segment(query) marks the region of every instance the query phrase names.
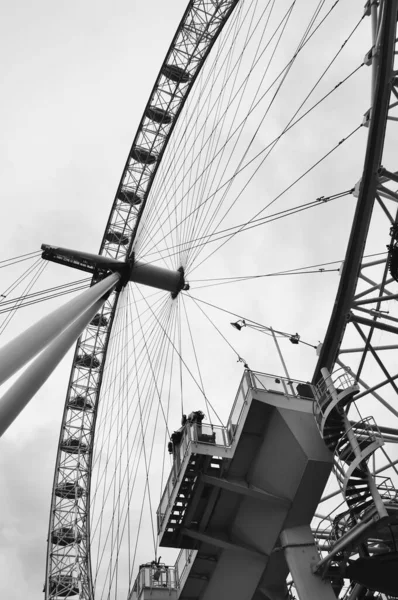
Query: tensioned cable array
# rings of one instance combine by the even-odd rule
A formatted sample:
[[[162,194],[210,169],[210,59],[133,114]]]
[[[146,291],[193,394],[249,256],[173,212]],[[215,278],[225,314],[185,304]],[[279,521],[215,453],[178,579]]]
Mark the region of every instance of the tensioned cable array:
[[[199,75],[196,88],[180,117],[150,193],[136,239],[135,258],[155,262],[162,259],[171,268],[186,267],[188,274],[221,255],[222,246],[242,232],[301,213],[317,206],[343,205],[336,200],[350,195],[352,182],[339,183],[337,189],[347,191],[332,195],[329,180],[322,187],[323,197],[311,202],[292,202],[287,193],[333,154],[342,157],[345,143],[361,126],[354,128],[351,123],[341,123],[342,131],[352,132],[343,139],[333,131],[324,140],[324,147],[283,177],[279,189],[265,189],[260,202],[251,202],[247,189],[263,166],[283,160],[286,140],[294,140],[291,134],[322,116],[316,109],[338,100],[337,90],[347,90],[359,77],[362,65],[358,56],[345,63],[345,49],[359,27],[347,22],[334,43],[325,50],[322,67],[295,98],[291,92],[296,78],[300,76],[306,50],[311,51],[339,3],[322,0],[309,9],[297,0],[282,5],[274,0],[262,4],[252,0],[240,3],[214,50],[215,59]],[[210,421],[224,419],[221,402],[213,391],[215,374],[202,355],[206,344],[202,329],[192,317],[191,306],[200,317],[233,351],[232,363],[239,354],[203,308],[205,304],[198,297],[187,302],[183,293],[174,301],[167,294],[149,291],[130,285],[122,293],[107,354],[99,407],[93,464],[91,519],[91,553],[97,598],[129,597],[138,564],[157,558],[155,511],[170,466],[166,456],[167,441],[173,429],[178,428],[182,413],[203,407]],[[191,283],[204,283],[197,288],[270,277],[331,272],[326,263],[271,273],[216,279],[222,271],[202,270]],[[66,285],[43,290],[43,298],[73,290]],[[283,195],[286,203],[272,215],[264,215],[265,211]],[[345,75],[334,78],[331,70],[340,59]],[[40,293],[35,291],[24,302],[39,301]],[[290,103],[284,110],[284,94],[288,94]],[[314,104],[305,110],[311,97]]]
[[[336,58],[341,52],[344,47],[345,47],[347,42],[351,37],[358,27],[359,23],[357,23],[354,28],[349,35],[345,40],[340,48],[329,63],[329,64],[326,69],[325,68],[322,75],[320,78],[319,77],[317,82],[313,87],[311,91],[306,97],[304,101],[300,106],[299,109],[293,114],[297,114],[300,109],[308,99],[311,95],[314,90],[317,86],[319,82],[328,70],[329,69],[331,64],[335,62]],[[289,130],[293,125],[290,123],[285,127],[286,131],[282,132],[282,134]],[[358,71],[358,69],[361,67],[357,67],[346,79],[348,80],[351,76],[353,74]],[[343,80],[334,86],[333,90],[339,88],[342,83]],[[167,196],[167,192],[166,190],[166,195],[164,190],[162,190],[162,196]],[[270,142],[272,143],[268,145],[268,147],[272,147],[274,142]],[[205,200],[205,202],[208,202],[207,198],[210,196],[206,195]],[[329,97],[329,96],[331,92],[330,92],[323,98]],[[186,203],[189,211],[190,203]],[[298,120],[298,121],[302,119],[304,115],[302,115]],[[200,206],[202,202],[204,202],[202,199],[198,206]],[[157,219],[159,216],[159,212],[157,212]],[[168,249],[164,251],[168,253],[169,255],[169,253]],[[275,139],[277,140],[281,137],[279,136]],[[181,200],[178,200],[179,204],[181,204]],[[192,211],[188,212],[188,217],[190,214]],[[213,203],[215,199],[213,197],[212,201]],[[319,104],[319,102],[315,104],[315,106]],[[321,23],[325,22],[322,19]],[[331,10],[335,7],[333,6],[330,10]],[[147,251],[149,251],[149,247],[148,246]],[[180,244],[180,247],[184,246],[182,245]],[[214,157],[211,159],[214,160]],[[221,185],[225,185],[225,183]],[[167,202],[166,200],[167,204],[170,204]],[[141,250],[138,251],[141,252]]]

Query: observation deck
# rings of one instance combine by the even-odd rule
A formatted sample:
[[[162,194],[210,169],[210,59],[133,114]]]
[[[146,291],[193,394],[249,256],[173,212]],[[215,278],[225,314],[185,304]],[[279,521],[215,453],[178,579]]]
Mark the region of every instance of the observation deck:
[[[311,565],[319,560],[310,528],[310,524],[332,468],[332,455],[322,440],[313,415],[314,390],[310,384],[280,377],[246,370],[241,381],[226,427],[194,423],[185,425],[179,446],[174,450],[173,467],[166,484],[157,515],[160,546],[182,548],[175,566],[178,596],[182,600],[218,600],[222,598],[245,600],[276,599],[287,597],[286,577],[289,571],[298,579],[305,577],[309,600],[321,597],[325,600],[335,598],[329,584],[312,574]]]

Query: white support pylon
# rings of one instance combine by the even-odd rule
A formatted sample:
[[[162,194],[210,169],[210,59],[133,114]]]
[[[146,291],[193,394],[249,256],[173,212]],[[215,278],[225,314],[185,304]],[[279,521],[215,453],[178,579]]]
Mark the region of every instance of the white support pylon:
[[[8,379],[41,351],[56,337],[69,326],[100,298],[117,285],[120,279],[120,273],[112,273],[108,277],[86,290],[78,296],[40,320],[0,349],[0,385]]]
[[[10,388],[0,400],[0,437],[28,403],[48,378],[70,348],[93,317],[101,308],[105,300],[100,299],[96,301],[68,327],[57,336],[45,349]]]

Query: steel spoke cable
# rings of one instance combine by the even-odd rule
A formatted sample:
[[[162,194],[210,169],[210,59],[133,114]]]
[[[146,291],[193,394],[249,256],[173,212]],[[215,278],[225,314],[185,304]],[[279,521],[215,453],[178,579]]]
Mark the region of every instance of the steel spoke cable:
[[[170,337],[168,336],[166,332],[165,332],[168,339],[170,343],[171,343],[174,350],[180,358],[181,361],[187,371],[192,379],[196,386],[202,394],[203,395],[205,395],[204,391],[192,373],[186,362],[183,358],[181,354],[178,350],[176,346],[172,341]],[[140,292],[139,288],[138,289]],[[156,314],[155,317],[156,319]]]
[[[264,70],[256,91],[248,110],[248,115],[250,115],[253,106],[278,49],[293,12],[294,2],[291,6],[280,32],[273,50],[266,66]],[[239,162],[237,168],[239,169],[255,139],[262,124],[267,116],[276,96],[281,88],[290,69],[293,64],[293,61],[289,68],[284,74],[279,84],[275,93],[263,114],[258,126]],[[228,167],[230,161],[235,152],[242,135],[245,127],[248,122],[247,117],[243,125],[240,129],[238,135],[230,152],[226,160],[226,164],[218,180],[222,180]],[[207,226],[203,230],[204,234],[212,224],[216,216],[221,209],[222,205],[225,200],[232,183],[229,188],[225,189],[214,210]],[[209,213],[212,204],[208,203],[206,207],[206,213]],[[220,161],[226,149],[225,145],[218,161]],[[246,79],[243,89],[243,93],[246,89],[248,79]],[[232,124],[226,136],[229,137],[232,129]],[[233,123],[235,120],[240,102],[235,113]],[[214,175],[213,182],[217,172],[217,168]],[[258,53],[254,57],[254,64]],[[197,249],[194,256],[200,251]]]
[[[192,347],[194,353],[196,366],[201,385],[204,391],[205,389],[204,382],[200,368],[196,349],[189,320],[184,298],[184,296],[181,296],[182,304],[188,329]],[[206,393],[205,395],[205,402],[206,410],[208,415],[209,421],[211,424],[210,412],[209,408],[213,411],[216,417],[222,425],[222,421],[212,405],[208,402]]]
[[[24,302],[24,297],[17,301],[17,306],[12,305],[4,307],[0,312],[0,314],[7,313],[14,310],[17,310],[46,301],[66,295],[82,291],[90,287],[85,285],[84,286],[80,286],[69,290],[65,290],[57,293],[53,295],[49,295],[43,298],[37,298],[33,300],[28,302]],[[1,308],[1,302],[0,305]]]
[[[143,420],[143,416],[141,402],[141,395],[138,383],[138,403],[140,415],[140,426],[142,438],[142,442],[144,455],[144,460],[146,468],[147,477],[148,483],[148,497],[150,500],[149,472],[149,468],[152,455],[152,450],[149,459],[147,461],[145,446],[145,440]],[[121,542],[120,544],[118,539],[117,546],[117,561],[120,552]],[[156,431],[156,426],[157,418],[156,418],[154,431],[152,439],[152,448],[153,450],[153,444]],[[117,570],[115,564],[114,572],[110,581],[110,587],[114,576]],[[153,536],[155,541],[153,523],[152,524]],[[157,417],[159,413],[159,405],[157,411]],[[119,495],[119,508],[120,506],[120,493]],[[120,524],[120,517],[118,523],[118,528]],[[120,514],[120,511],[118,511],[118,518]],[[125,523],[124,521],[123,532]],[[134,364],[137,364],[136,360]]]
[[[9,286],[0,296],[0,297],[5,299],[6,297],[39,267],[39,265],[44,264],[39,256],[35,262],[31,265],[11,284]],[[5,300],[1,301],[4,302]],[[24,294],[25,296],[25,291]]]
[[[274,80],[273,82],[262,96],[258,102],[253,108],[253,111],[257,105],[261,100],[282,76],[285,71],[289,68],[290,64],[296,60],[298,54],[294,54],[293,56]],[[325,16],[320,22],[302,46],[299,52],[303,49],[312,38],[314,34],[318,31],[320,27],[325,21],[340,0],[337,0]],[[249,115],[246,115],[246,117],[234,131],[231,137],[234,136],[239,129],[246,121]],[[213,158],[211,162],[207,165],[206,170],[210,167],[213,161],[214,161],[218,154],[216,154]],[[162,212],[161,211],[158,215],[159,218],[161,216]],[[229,142],[229,138],[225,143],[227,144]],[[178,202],[182,202],[183,198]],[[263,152],[267,149],[265,148],[262,152]],[[226,182],[224,185],[228,184]],[[246,164],[244,168],[247,166]]]
[[[276,34],[276,33],[283,22],[286,15],[282,18],[282,19],[278,26],[277,30],[274,33],[275,36]],[[238,59],[234,67],[235,69],[236,67],[236,65],[239,64],[239,59]],[[259,25],[259,23],[258,23],[255,28],[254,31]],[[239,89],[236,94],[236,95],[239,93],[240,89]],[[264,9],[263,13],[264,15],[264,13],[266,9]],[[293,5],[294,3],[297,0],[294,0]],[[191,150],[193,147],[194,146],[191,146]],[[229,75],[232,76],[232,73]],[[207,138],[210,139],[210,138],[211,137]],[[272,41],[272,38],[271,39]],[[245,48],[244,49],[245,51]]]
[[[109,414],[111,409],[109,408],[110,398],[110,392],[112,381],[121,373],[119,372],[116,364],[114,372],[110,370],[114,363],[122,352],[120,346],[117,348],[112,348],[113,353],[111,357],[107,359],[107,367],[102,388],[101,399],[101,406],[106,398],[107,400],[107,408],[102,410],[102,415],[99,421],[97,438],[99,441],[99,447],[103,447],[104,441],[105,430],[102,426],[105,420],[111,429],[113,422]],[[113,342],[118,339],[119,333],[118,330],[113,337]],[[96,460],[94,457],[93,464],[93,468],[96,467]],[[100,453],[98,458],[102,459],[102,454]],[[102,440],[101,437],[101,433],[102,431]],[[151,318],[150,314],[149,318]]]
[[[159,342],[157,338],[155,336],[154,339],[154,347],[157,348],[158,348]],[[133,384],[135,380],[135,378],[130,385],[128,392],[130,392],[131,387]],[[130,370],[131,371],[133,370],[133,366]],[[132,337],[130,340],[131,341]],[[135,414],[134,412],[134,414],[133,417]],[[111,425],[112,427],[112,422]]]
[[[223,75],[223,80],[221,86],[221,93],[219,93],[215,105],[216,109],[213,118],[213,130],[218,129],[218,136],[215,135],[211,143],[207,145],[207,150],[204,159],[205,165],[208,161],[210,156],[217,147],[227,114],[226,110],[220,120],[220,113],[222,109],[222,103],[227,90],[227,74],[229,73],[233,55],[232,50],[228,55]],[[187,204],[187,213],[191,212],[193,207],[196,195],[196,203],[200,197],[205,196],[205,192],[208,180],[210,176],[210,170],[207,175],[204,179],[203,177],[200,185],[190,195],[191,203]],[[237,62],[237,67],[227,103],[229,106],[236,80],[240,71],[243,57],[243,52],[241,52]],[[196,213],[190,228],[187,221],[184,222],[185,231],[183,237],[186,241],[191,237],[189,229],[194,227],[199,213]],[[244,43],[244,48],[247,43],[249,31],[250,31],[258,1],[256,0],[253,13],[248,27],[248,31]],[[189,169],[189,176],[188,187],[191,187],[193,173],[193,169]],[[237,19],[233,38],[237,40],[239,21]],[[200,164],[198,160],[195,177],[197,178]],[[185,267],[187,261],[185,255],[181,263]],[[202,142],[205,134],[205,127],[203,130]],[[215,127],[215,123],[220,125]],[[216,84],[215,78],[213,83]],[[211,98],[212,93],[208,96]],[[208,115],[207,122],[210,115]]]
[[[239,61],[231,88],[227,105],[227,110],[225,110],[222,118],[219,122],[218,131],[219,129],[218,137],[214,136],[214,150],[211,144],[208,145],[207,156],[204,163],[206,164],[211,151],[213,154],[216,150],[220,140],[224,123],[227,116],[228,109],[231,104],[232,94],[241,68],[243,56],[243,52],[240,52]],[[262,30],[260,39],[258,43],[249,69],[249,73],[254,70],[254,65],[256,60],[274,7],[275,0],[273,0],[270,10]],[[245,83],[240,92],[240,96],[231,121],[229,129],[226,134],[227,139],[229,137],[234,124],[249,82],[249,77],[247,77]],[[213,188],[215,177],[218,176],[218,171],[227,146],[224,146],[223,150],[220,154],[217,162],[214,167],[214,171],[209,191]],[[194,235],[194,231],[200,231],[200,225],[198,224],[199,216],[199,210],[192,220],[189,239]],[[202,191],[197,194],[198,199],[207,195],[206,190],[207,184],[212,172],[209,170],[206,177],[202,181]],[[212,205],[207,204],[200,219],[203,224],[206,219]],[[272,61],[273,55],[271,57],[264,72],[263,77],[264,77]],[[247,43],[248,32],[244,44],[244,48]],[[240,135],[243,130],[239,134],[238,140],[240,139]],[[238,144],[236,140],[234,147]],[[215,118],[218,120],[218,114]],[[255,17],[253,13],[252,19]]]
[[[233,33],[236,21],[240,18],[244,3],[239,3],[237,7],[228,21],[226,29],[226,34],[216,42],[216,55],[211,67],[206,76],[205,82],[203,83],[205,71],[202,69],[199,76],[199,87],[195,88],[200,90],[197,99],[193,93],[188,96],[186,113],[184,117],[186,123],[184,128],[180,119],[176,126],[177,134],[173,136],[172,144],[173,144],[171,155],[176,156],[179,163],[181,154],[177,157],[177,152],[178,148],[182,147],[182,142],[192,130],[192,120],[195,124],[194,114],[199,116],[206,98],[203,102],[203,96],[206,89],[208,89],[210,80],[225,47],[228,46],[229,50],[234,42],[234,38]],[[164,186],[165,179],[160,176],[154,184],[155,193],[155,197],[159,195],[159,188]],[[226,57],[223,62],[219,67],[218,74],[223,71],[223,67]],[[252,0],[247,10],[248,13],[254,1]],[[167,171],[171,168],[171,164],[167,164]],[[166,171],[163,177],[168,176]],[[242,23],[244,22],[245,18],[243,18]]]
[[[202,204],[205,204],[214,198],[218,192],[223,189],[241,173],[268,150],[277,141],[292,129],[296,125],[299,123],[324,101],[344,83],[350,79],[355,74],[356,74],[363,65],[363,63],[357,67],[347,77],[334,86],[331,90],[299,117],[287,128],[277,136],[252,158],[236,172],[224,182],[206,198],[202,202],[195,210],[198,210]],[[257,173],[262,164],[262,161],[256,169],[252,177]],[[249,223],[257,217],[259,213],[257,213],[246,223]],[[152,247],[147,250],[146,257],[151,253]],[[191,216],[192,215],[188,215],[187,218]]]
[[[206,317],[210,320],[206,313],[202,310],[198,303],[204,304],[227,314],[236,317],[241,320],[259,327],[262,330],[265,326],[255,321],[243,316],[203,300],[193,296],[188,293],[186,293],[183,295],[193,300]],[[275,329],[274,333],[282,335],[284,337],[290,337],[294,334],[280,331]],[[307,342],[302,342],[306,345],[313,347],[315,347],[314,345]],[[228,340],[225,341],[229,344]],[[233,351],[238,354],[235,350]],[[220,334],[222,336],[221,331]],[[300,342],[302,341],[300,338]]]
[[[186,66],[188,70],[191,65],[195,52],[193,51],[192,55],[189,59]],[[144,172],[142,171],[138,180],[137,185],[137,189],[139,188],[141,184],[141,180],[142,180],[144,176]],[[154,140],[150,148],[149,149],[151,153],[152,151],[156,140]],[[169,107],[172,107],[172,103],[173,97],[171,97],[170,100]],[[196,47],[198,47],[200,43],[199,39],[196,44]],[[125,180],[125,183],[129,184],[129,177],[127,177],[127,183]],[[233,13],[231,21],[232,20],[233,21],[235,16]],[[140,217],[139,221],[143,220]],[[208,26],[206,24],[206,30]],[[132,177],[131,174],[130,177]],[[228,30],[228,25],[227,28]]]
[[[164,297],[160,298],[155,302],[154,307],[156,309],[161,305],[159,309],[161,313],[165,311],[167,308],[167,301]],[[152,324],[153,326],[153,316],[149,309],[147,307],[146,309],[142,311],[142,314],[148,313],[147,317],[143,324],[144,325],[148,325],[148,327]],[[107,385],[103,385],[103,393],[105,394],[108,390]],[[134,319],[133,317],[131,324],[136,320],[138,320],[138,316],[137,315]],[[107,415],[105,415],[104,418],[107,418]],[[131,359],[131,356],[127,357]],[[121,349],[120,352],[122,351]]]
[[[274,203],[282,197],[285,193],[291,189],[307,175],[318,166],[347,141],[364,126],[362,123],[340,140],[334,147],[325,154],[281,192],[263,208],[255,214],[253,218],[256,218]],[[234,237],[239,231],[233,233],[221,244],[193,268],[191,272],[197,268],[210,258],[210,257]],[[251,176],[245,187],[247,187],[252,178]]]
[[[166,421],[168,424],[169,418],[172,387],[173,374],[176,355],[175,353],[172,353],[170,369],[169,370],[169,380],[167,401],[166,416]],[[166,454],[167,440],[169,436],[168,428],[165,428],[164,437],[163,449],[162,464],[162,469],[160,486],[159,495],[159,501],[161,500],[163,489],[165,470]],[[175,340],[177,331],[177,318],[178,314],[177,311],[174,311],[174,325],[173,330],[172,343],[175,344]]]
[[[288,14],[290,14],[291,8],[289,8],[280,22],[274,35],[277,34],[276,33],[282,25]],[[285,67],[270,86],[266,93],[272,88],[275,83],[283,74],[287,67]],[[240,124],[234,131],[231,137],[232,138],[239,129],[246,121],[249,115],[248,113],[245,118]],[[159,218],[164,214],[164,209],[160,211],[158,206],[156,217],[157,222],[159,222]],[[190,169],[193,165],[197,161],[203,150],[203,145],[201,149],[192,162]],[[215,130],[213,129],[206,140],[206,144],[208,144]],[[234,95],[233,100],[234,101],[241,88],[244,84],[244,81]],[[209,165],[210,166],[218,155],[220,151],[216,153]],[[143,249],[143,245],[139,247],[139,254],[142,255]],[[182,198],[178,204],[180,204],[190,190],[190,188],[187,193],[184,194]],[[265,51],[265,48],[263,52],[258,59],[256,65]],[[201,176],[208,170],[208,166],[202,173]],[[296,0],[293,0],[291,7],[295,4]],[[177,191],[182,184],[180,183],[177,188]],[[159,228],[155,231],[155,235],[158,232]],[[227,139],[225,143],[226,144],[230,141]],[[247,79],[250,75],[250,72],[246,77]],[[194,183],[195,185],[197,180],[196,179]]]
[[[61,290],[68,287],[75,286],[88,283],[90,280],[90,278],[86,278],[88,279],[79,280],[45,289],[26,295],[12,298],[7,300],[0,300],[0,308],[6,305],[11,303],[16,302],[22,299],[27,300],[44,294],[51,293],[55,291]]]
[[[193,296],[189,294],[185,294],[191,298],[196,305],[197,307],[200,311],[206,318],[211,324],[221,337],[238,358],[238,362],[240,362],[245,366],[246,364],[245,360],[244,360],[233,346],[217,327],[207,314],[204,311]]]
[[[129,432],[133,424],[134,418],[138,409],[138,407],[136,407],[135,411],[134,411],[132,420],[129,428]],[[113,425],[112,419],[111,418],[107,418],[106,420],[109,424],[109,428],[111,429]],[[154,345],[157,349],[159,343],[157,338],[155,336],[154,341]],[[135,379],[133,379],[127,391],[129,393],[131,388],[134,383]],[[104,470],[102,476],[98,475],[98,481],[100,484],[104,473]],[[110,452],[106,455],[110,456],[112,454],[113,448],[112,446],[110,450]],[[132,371],[134,367],[131,367],[129,373]],[[105,470],[107,467],[108,462],[105,466]],[[132,339],[134,338],[130,338],[130,342]]]
[[[228,30],[226,36],[222,38],[221,43],[217,42],[217,52],[216,57],[207,75],[206,81],[199,90],[199,96],[195,99],[194,95],[190,95],[187,103],[188,109],[184,118],[186,122],[185,129],[182,125],[182,120],[180,119],[176,126],[176,133],[173,137],[174,148],[170,155],[177,158],[174,162],[181,164],[181,156],[186,144],[182,142],[192,130],[192,121],[195,111],[198,117],[201,113],[206,100],[202,98],[206,89],[208,88],[213,72],[218,64],[224,48],[227,44],[236,22],[240,18],[242,9],[244,3],[240,3],[229,22],[227,28]],[[165,178],[170,170],[170,164],[168,164],[164,176],[160,172],[154,183],[154,197],[159,197],[161,188],[164,195]],[[217,72],[217,78],[224,70],[224,64],[228,57],[234,43],[233,35],[228,46],[228,50]],[[250,4],[243,19],[239,22],[241,26],[244,23],[255,0],[251,0]],[[157,214],[159,205],[157,203],[150,208]],[[180,153],[177,157],[176,153],[178,148],[181,148]],[[178,143],[177,147],[175,145],[178,138]],[[201,78],[204,72],[202,70]],[[193,101],[195,104],[192,108]],[[181,133],[180,129],[184,130]],[[150,215],[148,210],[148,217]],[[196,112],[200,109],[199,113]]]
[[[160,215],[159,214],[159,205],[157,208],[156,215],[157,220],[158,218],[161,214],[163,214],[164,211],[160,211]],[[283,23],[283,19],[286,17],[284,17],[281,22],[282,23]],[[280,24],[279,24],[278,28],[282,25]],[[232,46],[229,51],[231,52]],[[296,3],[296,0],[294,0],[293,5],[295,1]],[[181,170],[182,166],[182,164],[180,168]],[[176,173],[179,174],[179,171]],[[177,189],[180,187],[179,185]],[[201,131],[200,129],[199,134]],[[237,94],[239,91],[238,89],[238,91]],[[208,140],[210,139],[209,137]],[[183,149],[184,151],[184,148]]]
[[[28,294],[33,288],[44,271],[48,265],[48,263],[42,263],[39,265],[35,265],[36,273],[31,272],[28,274],[32,274],[32,278],[27,284],[24,291],[24,294]],[[0,326],[0,335],[4,332],[17,312],[20,303],[16,303],[16,304],[11,311],[3,321]],[[26,275],[21,279],[21,283],[25,279],[28,275]]]
[[[145,440],[143,427],[142,422],[142,416],[141,401],[140,390],[138,384],[138,377],[137,379],[137,385],[138,401],[140,412],[140,421],[142,440],[144,448],[144,459],[146,474],[146,485],[148,489],[148,498],[151,518],[152,534],[153,535],[154,551],[156,554],[156,543],[154,526],[152,512],[152,504],[150,492],[149,479],[149,467],[146,454],[145,445]],[[148,351],[147,345],[145,339],[144,340],[145,348],[147,352],[147,357],[150,365],[154,383],[158,399],[158,406],[162,405],[161,404],[161,394],[158,388],[157,381],[154,370],[150,354]],[[134,300],[135,296],[133,288],[132,293]],[[135,364],[137,369],[137,363],[135,359]]]
[[[182,357],[183,353],[182,346],[181,318],[181,311],[180,302],[178,302],[178,345],[179,367],[179,384],[181,412],[181,417],[184,413],[184,399],[183,378],[183,364]]]
[[[137,456],[135,472],[133,482],[131,489],[131,494],[132,494],[135,488],[135,484],[138,472],[139,462],[142,452],[142,447],[139,456],[137,453],[136,458]],[[105,549],[105,544],[102,552],[101,561],[102,561],[103,556]],[[136,430],[136,438],[138,434]],[[131,497],[130,496],[129,503],[131,499]]]
[[[105,497],[105,492],[108,475],[108,469],[105,468],[105,480],[103,488],[101,507],[99,522],[98,546],[100,549],[103,532],[103,517],[105,504],[107,497]],[[111,439],[110,432],[111,427],[110,423],[112,419],[115,408],[115,402],[110,402],[110,418],[108,422],[108,429],[109,433],[105,442],[101,446],[101,450],[105,447],[106,449],[105,454],[107,458],[106,463],[106,467],[109,463],[111,455],[110,450]],[[118,336],[116,340],[116,346],[118,351],[116,353],[116,360],[112,366],[116,372],[119,361],[120,353],[120,348],[122,344],[122,336]],[[101,564],[100,555],[98,551],[97,556],[94,579],[94,586],[96,585],[99,569]],[[115,376],[110,378],[110,384],[108,397],[111,398],[111,392],[114,388]],[[119,320],[122,329],[122,321],[120,317],[121,311],[121,306],[122,302],[119,302],[117,308],[117,320]],[[91,516],[94,519],[94,511],[96,496],[96,490],[92,494],[92,504],[93,508]],[[91,542],[95,536],[97,527],[93,523],[91,526]],[[105,542],[106,544],[107,537],[105,537]]]
[[[113,486],[112,493],[113,518],[111,520],[110,534],[111,538],[110,547],[111,548],[108,566],[108,571],[112,571],[113,557],[113,542],[115,530],[115,515],[118,511],[119,505],[116,500],[117,492],[117,476],[118,466],[116,461],[112,475]],[[117,456],[120,436],[120,403],[118,412],[117,410],[116,423],[115,453]],[[112,383],[113,383],[111,392],[114,399],[113,404],[116,404],[115,400],[118,395],[118,387],[115,378]],[[110,597],[111,591],[111,580],[109,576],[108,598]],[[121,301],[120,313],[122,313],[122,323],[123,321],[124,313],[122,305],[123,301]],[[122,336],[120,340],[122,348],[124,347]],[[122,330],[125,331],[125,322],[122,326]],[[125,294],[123,294],[123,300],[125,299]],[[120,362],[122,362],[122,355],[120,358]]]
[[[235,232],[239,233],[268,223],[297,213],[320,205],[352,194],[353,189],[326,197],[323,196],[307,203],[302,204],[268,215],[242,223],[195,238],[191,240],[193,246],[194,242],[199,242],[203,240],[203,244],[207,244],[224,238],[222,234],[226,234],[229,232]],[[170,246],[169,250],[175,249],[177,247]],[[153,255],[158,255],[154,251]],[[147,257],[151,256],[151,252]]]
[[[149,463],[152,459],[153,447],[154,440],[154,437],[153,435],[151,449],[150,459]],[[149,394],[149,396],[151,399],[151,406],[153,402],[153,394]],[[158,404],[157,411],[157,418],[159,414],[159,406]],[[166,371],[166,369],[164,369],[163,372],[163,378]],[[156,430],[156,425],[157,419],[156,417],[155,428]],[[124,523],[123,528],[124,530],[125,524],[125,523]],[[145,426],[145,430],[146,432],[146,428]],[[143,446],[143,444],[140,445]],[[127,514],[126,517],[127,519]]]
[[[194,267],[194,270],[226,243],[236,235],[249,228],[250,224],[258,219],[259,215],[266,210],[309,173],[314,169],[333,153],[338,148],[345,142],[353,136],[357,131],[363,127],[361,123],[359,126],[349,133],[346,137],[341,140],[309,168],[288,186],[278,194],[264,207],[259,211],[250,219],[240,226],[232,233],[222,237],[219,239],[227,238],[226,242],[222,244],[200,263]],[[239,193],[242,193],[261,166],[260,164],[249,180],[245,184],[243,190]],[[228,181],[222,185],[226,185],[230,182]],[[211,198],[207,198],[204,202],[206,202]],[[156,259],[150,262],[156,262]],[[264,221],[267,217],[263,217]],[[302,212],[299,209],[298,212]]]
[[[332,66],[344,48],[356,31],[364,18],[364,14],[349,35],[332,58],[306,96],[287,123],[279,137],[275,141],[272,146],[268,149],[267,153],[264,157],[261,164],[266,160],[277,145],[281,138],[287,131],[300,111],[307,102]],[[253,141],[266,117],[271,106],[290,69],[294,65],[293,61],[287,72],[285,72],[283,79],[280,83],[275,93],[273,98],[260,122],[252,139]],[[239,193],[221,219],[213,226],[215,231],[224,220],[239,199],[242,193],[245,188]],[[347,77],[341,82],[336,85],[333,89],[337,89],[342,83],[346,81],[363,66],[363,63],[358,67]],[[247,149],[239,163],[238,170],[247,154],[248,150]],[[197,257],[202,250],[196,252],[194,259],[191,260],[197,259]],[[299,52],[301,44],[306,40],[304,38],[296,51]],[[224,191],[224,198],[231,186]]]
[[[314,274],[329,273],[331,272],[338,273],[340,269],[317,269],[319,270],[297,272],[287,273],[278,273],[265,275],[262,277],[283,276],[297,275]],[[223,281],[216,283],[204,285],[195,286],[195,290],[207,288],[211,287],[215,287],[232,283],[238,283],[258,278],[256,277],[242,277],[227,281]]]
[[[24,254],[21,255],[13,258],[7,259],[0,261],[0,269],[5,268],[9,266],[13,266],[18,263],[33,259],[41,255],[41,251],[35,251],[35,252]]]

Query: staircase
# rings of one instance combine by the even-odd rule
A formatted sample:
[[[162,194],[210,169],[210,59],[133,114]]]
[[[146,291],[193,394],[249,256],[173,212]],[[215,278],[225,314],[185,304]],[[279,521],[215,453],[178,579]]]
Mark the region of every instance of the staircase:
[[[168,545],[174,548],[176,534],[181,531],[186,513],[200,479],[200,475],[203,473],[217,477],[221,475],[222,458],[214,457],[192,453],[190,456],[177,493],[175,501],[172,507],[165,531],[165,535],[162,544],[164,546]]]
[[[328,373],[316,388],[315,417],[321,434],[327,446],[334,454],[334,471],[348,506],[351,524],[359,522],[363,514],[369,507],[374,506],[378,499],[377,487],[367,465],[370,458],[377,449],[383,445],[383,441],[379,431],[372,417],[368,417],[359,421],[355,425],[351,425],[346,415],[349,406],[359,391],[359,386],[345,370],[339,370],[332,378]]]
[[[397,511],[397,492],[389,478],[373,476],[368,467],[369,458],[385,443],[373,418],[367,417],[355,423],[350,422],[347,416],[348,408],[359,391],[359,387],[352,377],[344,370],[337,371],[332,377],[326,369],[322,369],[323,380],[316,386],[314,413],[319,430],[327,446],[334,455],[334,472],[349,509],[336,516],[332,524],[332,529],[329,541],[331,545],[328,555],[317,564],[317,572],[339,584],[339,595],[342,588],[340,580],[342,576],[350,578],[349,569],[354,569],[354,587],[348,591],[344,598],[381,598],[380,594],[369,589],[381,590],[385,592],[396,589],[392,583],[383,590],[383,576],[376,575],[372,578],[360,561],[368,560],[371,569],[380,555],[374,548],[374,537],[384,539],[382,532],[387,526],[392,532],[391,525],[394,521],[393,513]],[[393,547],[383,544],[389,559],[393,559]],[[361,556],[353,562],[352,557],[359,554]],[[368,585],[362,583],[369,580]]]

